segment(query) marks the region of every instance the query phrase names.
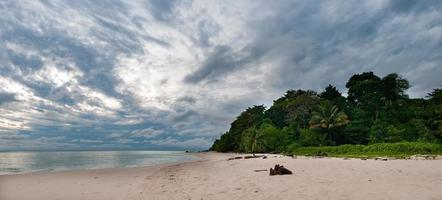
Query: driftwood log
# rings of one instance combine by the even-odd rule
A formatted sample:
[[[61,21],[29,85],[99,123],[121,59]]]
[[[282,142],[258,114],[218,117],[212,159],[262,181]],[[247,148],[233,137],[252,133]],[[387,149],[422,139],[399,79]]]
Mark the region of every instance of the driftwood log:
[[[281,165],[277,164],[278,165],[275,165],[274,169],[272,168],[270,168],[270,176],[277,175],[281,175],[292,174],[292,171],[288,170],[288,169]]]

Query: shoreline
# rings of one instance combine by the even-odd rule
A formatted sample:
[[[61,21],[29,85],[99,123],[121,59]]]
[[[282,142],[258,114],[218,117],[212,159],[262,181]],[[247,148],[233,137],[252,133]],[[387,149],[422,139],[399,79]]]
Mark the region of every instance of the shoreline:
[[[247,200],[270,199],[417,199],[439,199],[442,195],[442,160],[390,160],[386,161],[376,160],[347,159],[326,157],[322,158],[300,157],[295,158],[279,155],[269,155],[267,159],[257,158],[230,160],[226,159],[235,156],[243,156],[247,154],[221,153],[208,153],[191,153],[201,158],[198,160],[139,167],[103,169],[79,170],[4,175],[0,176],[0,199],[4,200],[15,199],[25,200],[30,199],[40,199],[44,200],[59,199],[95,199],[99,200],[103,199],[243,199]],[[275,176],[269,176],[269,168],[277,164],[281,164],[293,171],[293,175]],[[267,170],[259,173],[253,170]]]
[[[0,178],[3,176],[23,175],[32,174],[41,174],[52,173],[81,171],[85,171],[106,170],[118,170],[136,168],[155,167],[155,166],[170,165],[183,163],[197,161],[202,159],[201,157],[196,154],[198,153],[185,153],[185,154],[193,156],[197,158],[197,159],[179,161],[173,162],[169,162],[156,164],[140,166],[136,166],[116,167],[102,168],[98,168],[80,169],[82,168],[74,169],[47,169],[31,171],[25,171],[14,173],[9,173],[1,174],[0,172]],[[67,151],[65,152],[69,152],[71,151]]]
[[[238,153],[228,152],[224,153],[218,152],[192,152],[188,153],[185,153],[193,156],[199,158],[195,160],[189,160],[173,162],[141,166],[117,167],[106,168],[86,169],[73,169],[51,170],[52,169],[35,171],[12,173],[4,174],[0,174],[0,178],[3,176],[26,175],[37,174],[49,174],[53,173],[74,172],[92,171],[107,170],[117,170],[136,169],[140,168],[161,167],[171,166],[176,165],[200,161],[204,161],[205,158],[202,155],[206,153],[212,153],[228,155],[233,156],[239,156],[252,155],[252,153]],[[348,155],[344,156],[315,156],[297,155],[293,155],[293,156],[280,154],[260,153],[254,153],[258,155],[275,156],[280,156],[291,157],[295,159],[319,159],[323,158],[346,159],[353,159],[384,160],[382,159],[391,160],[442,160],[442,155],[413,155],[406,158],[400,158],[388,156],[374,156],[348,157]],[[430,159],[426,159],[427,156],[433,157]]]
[[[141,166],[125,167],[118,167],[106,168],[86,169],[81,169],[51,170],[44,170],[34,171],[14,173],[4,174],[0,174],[0,180],[2,176],[27,175],[36,174],[64,173],[62,172],[78,172],[87,171],[112,170],[116,170],[135,169],[140,168],[159,167],[171,165],[175,165],[184,163],[193,162],[199,161],[204,159],[194,153],[187,153],[193,156],[198,158],[199,159],[191,160],[180,161],[174,162],[157,164]]]

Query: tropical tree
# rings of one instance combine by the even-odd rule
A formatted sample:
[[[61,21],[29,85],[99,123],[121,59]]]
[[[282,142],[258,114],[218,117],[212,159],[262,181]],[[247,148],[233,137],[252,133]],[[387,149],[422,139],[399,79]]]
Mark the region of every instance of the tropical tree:
[[[231,126],[228,132],[232,137],[233,141],[232,147],[234,148],[231,150],[238,150],[240,146],[241,143],[242,133],[249,128],[253,127],[258,126],[260,125],[263,119],[265,108],[263,105],[256,105],[248,108],[239,115],[231,124]]]
[[[319,98],[316,92],[309,90],[303,91],[305,90],[298,90],[293,93],[294,97],[289,99],[286,105],[286,120],[288,124],[296,123],[300,128],[307,128],[309,124],[309,119],[311,118],[311,114],[314,109],[318,104]]]
[[[264,134],[261,130],[254,127],[251,127],[243,132],[243,135],[241,143],[241,147],[242,151],[255,153],[258,152],[263,152],[265,151],[264,146]]]
[[[407,96],[405,92],[410,86],[409,82],[405,79],[395,73],[391,73],[382,78],[383,94],[383,98],[386,106],[391,106],[396,104],[400,98],[407,98]]]
[[[320,97],[327,100],[331,101],[335,101],[337,99],[342,97],[342,95],[336,88],[336,87],[330,84],[329,84],[322,93],[319,94],[319,98]]]
[[[332,136],[331,130],[335,128],[343,126],[349,123],[348,117],[344,112],[340,111],[336,105],[332,105],[329,101],[325,101],[320,103],[318,107],[317,111],[313,111],[311,119],[309,123],[310,124],[310,128],[318,128],[324,130],[325,133],[327,138],[332,140],[332,142],[334,138]]]

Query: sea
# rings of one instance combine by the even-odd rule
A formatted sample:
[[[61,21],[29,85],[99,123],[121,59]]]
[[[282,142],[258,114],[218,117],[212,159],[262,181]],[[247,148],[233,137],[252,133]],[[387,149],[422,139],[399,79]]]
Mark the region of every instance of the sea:
[[[126,151],[38,151],[32,152],[28,151],[20,152],[0,152],[0,175],[45,171],[59,171],[68,170],[91,169],[120,168],[147,166],[170,163],[186,161],[198,160],[199,158],[190,154],[180,151],[137,151],[130,150]]]

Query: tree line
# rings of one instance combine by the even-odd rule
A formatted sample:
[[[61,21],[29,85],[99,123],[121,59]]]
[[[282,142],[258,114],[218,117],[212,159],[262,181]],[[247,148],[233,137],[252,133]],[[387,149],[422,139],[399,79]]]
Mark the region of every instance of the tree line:
[[[333,146],[345,144],[373,144],[377,143],[414,142],[442,143],[442,89],[435,89],[425,98],[409,98],[405,92],[410,86],[408,81],[395,73],[389,74],[381,78],[377,76],[372,72],[366,72],[352,76],[345,85],[348,90],[347,98],[332,85],[327,86],[324,91],[319,93],[309,90],[288,90],[284,96],[274,100],[273,105],[267,109],[262,105],[256,105],[248,108],[239,115],[231,124],[230,129],[214,142],[210,150],[222,152],[281,152],[298,147],[319,146]]]

